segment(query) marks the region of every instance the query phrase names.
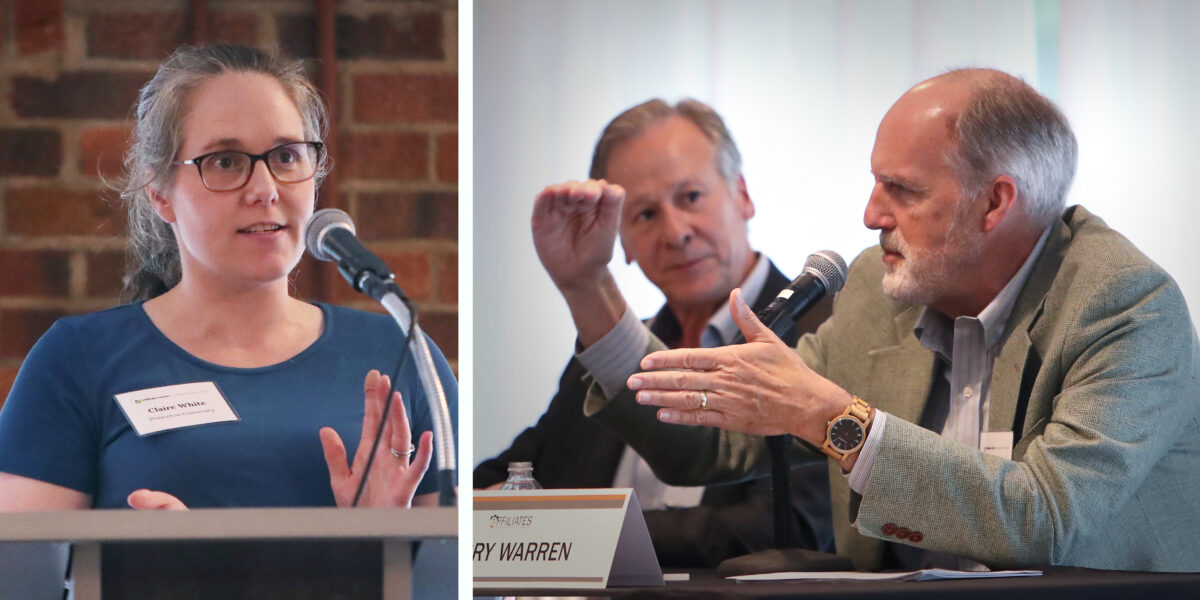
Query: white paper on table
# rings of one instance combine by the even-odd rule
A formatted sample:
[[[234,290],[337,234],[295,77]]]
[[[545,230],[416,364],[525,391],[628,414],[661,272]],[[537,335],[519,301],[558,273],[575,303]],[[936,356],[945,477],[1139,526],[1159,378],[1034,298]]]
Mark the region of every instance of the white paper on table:
[[[807,572],[783,572],[736,576],[727,578],[737,581],[816,581],[837,582],[860,581],[928,581],[960,579],[1042,576],[1042,571],[1038,570],[976,571],[962,571],[942,569],[925,569],[916,571],[878,573],[847,571]]]

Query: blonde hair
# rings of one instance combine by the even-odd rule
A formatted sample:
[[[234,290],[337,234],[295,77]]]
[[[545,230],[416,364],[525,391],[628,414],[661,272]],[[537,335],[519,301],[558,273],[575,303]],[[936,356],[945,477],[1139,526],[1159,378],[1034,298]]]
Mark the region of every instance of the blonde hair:
[[[742,159],[733,138],[720,115],[705,103],[689,98],[672,105],[659,98],[654,98],[628,109],[609,122],[595,145],[589,176],[592,180],[606,178],[608,160],[616,146],[638,136],[649,126],[660,122],[672,116],[680,116],[693,123],[716,148],[716,166],[718,173],[724,180],[731,190],[735,190],[742,172]]]

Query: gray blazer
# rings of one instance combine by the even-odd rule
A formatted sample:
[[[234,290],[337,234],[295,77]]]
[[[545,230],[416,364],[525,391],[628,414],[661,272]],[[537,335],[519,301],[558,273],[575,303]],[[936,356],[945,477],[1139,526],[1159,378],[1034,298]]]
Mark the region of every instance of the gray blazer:
[[[1200,554],[1192,548],[1200,533],[1200,391],[1200,345],[1180,289],[1170,277],[1100,219],[1078,206],[1068,209],[1053,229],[1018,299],[993,368],[989,419],[991,431],[1014,430],[1013,460],[986,455],[916,425],[929,394],[936,359],[912,334],[922,307],[898,302],[882,293],[880,248],[867,249],[852,265],[845,289],[837,296],[832,317],[815,333],[802,338],[796,349],[811,368],[890,414],[865,495],[853,493],[835,462],[829,461],[837,548],[860,569],[879,568],[884,539],[965,556],[996,568],[1048,565],[1151,571],[1200,571]],[[707,428],[670,426],[656,422],[653,407],[638,406],[627,390],[609,402],[594,384],[583,410],[617,430],[662,475],[673,476],[677,485],[766,475],[770,464],[761,438]],[[793,460],[825,459],[809,445],[796,442]],[[662,348],[654,339],[648,351]]]

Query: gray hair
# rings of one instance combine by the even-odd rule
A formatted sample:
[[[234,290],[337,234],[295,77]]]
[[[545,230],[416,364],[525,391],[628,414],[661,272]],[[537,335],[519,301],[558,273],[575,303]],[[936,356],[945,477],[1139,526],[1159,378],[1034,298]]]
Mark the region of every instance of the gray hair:
[[[301,62],[285,60],[255,48],[226,44],[216,44],[200,47],[185,46],[178,49],[161,65],[152,79],[141,88],[136,106],[136,121],[124,162],[125,176],[119,193],[127,208],[131,253],[129,269],[125,279],[125,295],[132,300],[148,299],[162,294],[177,284],[182,276],[178,246],[171,228],[155,212],[150,200],[149,186],[166,187],[172,183],[175,171],[173,164],[182,142],[182,124],[187,113],[189,96],[205,79],[228,72],[262,73],[274,77],[292,99],[301,115],[306,141],[321,141],[326,133],[327,112],[318,92],[305,75]],[[328,171],[328,162],[321,161],[314,181],[317,188]]]
[[[672,116],[680,116],[695,124],[717,150],[716,163],[717,171],[731,189],[735,189],[742,172],[742,159],[733,138],[719,114],[707,104],[688,98],[671,105],[661,99],[655,98],[628,109],[609,122],[595,145],[589,175],[593,179],[605,179],[609,157],[616,146],[637,136],[647,127]]]
[[[1027,200],[1021,204],[1030,224],[1039,229],[1049,225],[1064,209],[1066,197],[1074,176],[1077,160],[1077,141],[1066,118],[1055,104],[1019,79],[998,71],[975,69],[948,72],[950,78],[971,78],[971,97],[954,125],[953,135],[959,143],[956,151],[951,151],[948,161],[958,177],[965,200],[976,198],[997,175],[1007,174],[1015,180],[1020,194]]]

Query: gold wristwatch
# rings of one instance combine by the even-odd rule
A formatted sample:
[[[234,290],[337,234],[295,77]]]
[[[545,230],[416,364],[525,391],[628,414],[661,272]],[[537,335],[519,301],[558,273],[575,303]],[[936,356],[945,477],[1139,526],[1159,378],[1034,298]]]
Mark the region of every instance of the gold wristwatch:
[[[870,421],[871,406],[859,397],[853,396],[852,401],[840,415],[829,421],[825,441],[820,450],[836,460],[841,461],[848,455],[860,450],[865,441],[867,433],[867,427]]]

